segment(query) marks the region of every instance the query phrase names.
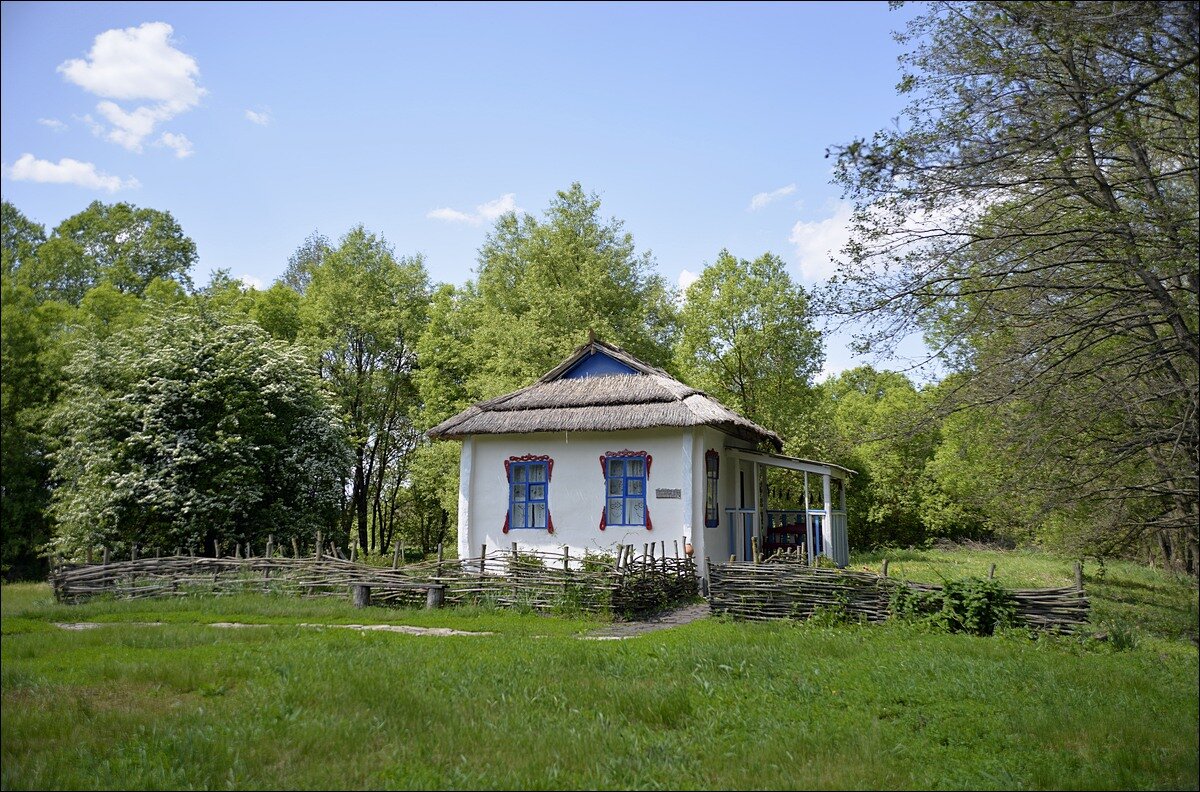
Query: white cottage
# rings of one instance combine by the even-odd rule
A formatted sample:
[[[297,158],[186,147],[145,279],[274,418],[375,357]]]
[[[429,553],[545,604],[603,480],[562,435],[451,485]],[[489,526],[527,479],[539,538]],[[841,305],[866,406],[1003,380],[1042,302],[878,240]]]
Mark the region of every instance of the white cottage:
[[[458,552],[464,558],[478,553],[482,544],[494,549],[517,542],[521,547],[558,550],[563,546],[611,553],[618,545],[665,541],[669,549],[677,539],[689,541],[705,575],[704,558],[751,560],[753,536],[767,552],[804,543],[810,559],[823,554],[842,567],[848,563],[844,488],[853,472],[836,465],[780,455],[781,438],[695,389],[611,345],[592,339],[531,386],[477,404],[428,431],[432,439],[461,439]],[[801,472],[804,480],[804,507],[773,511],[765,501],[764,468],[773,466]]]

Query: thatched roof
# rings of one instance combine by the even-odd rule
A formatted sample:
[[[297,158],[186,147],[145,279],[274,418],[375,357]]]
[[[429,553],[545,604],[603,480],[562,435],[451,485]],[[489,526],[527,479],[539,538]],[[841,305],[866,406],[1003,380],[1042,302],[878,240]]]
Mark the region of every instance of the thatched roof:
[[[429,430],[428,436],[437,439],[459,439],[470,435],[576,431],[610,431],[659,427],[711,426],[754,443],[767,442],[779,450],[783,445],[778,435],[737,414],[709,396],[675,379],[664,371],[638,360],[619,348],[593,339],[580,347],[568,358],[529,387],[479,403]],[[600,352],[632,369],[638,373],[563,379],[559,378],[586,357]]]

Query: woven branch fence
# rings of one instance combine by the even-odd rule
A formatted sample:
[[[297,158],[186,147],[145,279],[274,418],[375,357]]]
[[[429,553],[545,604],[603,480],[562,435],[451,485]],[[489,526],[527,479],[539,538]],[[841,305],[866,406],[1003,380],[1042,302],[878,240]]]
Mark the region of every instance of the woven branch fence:
[[[433,560],[386,569],[361,564],[340,557],[321,554],[301,558],[276,556],[234,557],[158,556],[79,566],[56,565],[49,578],[57,600],[77,603],[102,594],[123,599],[138,598],[267,593],[305,597],[346,596],[356,587],[369,587],[371,602],[407,605],[426,603],[428,588],[439,588],[441,602],[454,605],[486,603],[546,610],[569,606],[586,612],[611,611],[617,614],[636,614],[658,610],[698,594],[695,564],[689,557],[667,557],[664,550],[656,554],[646,545],[639,557],[631,544],[620,548],[617,555],[572,554],[568,547],[559,553],[530,551],[489,551],[483,546],[478,558]]]
[[[709,600],[714,613],[726,613],[736,618],[751,620],[808,619],[819,609],[840,610],[852,619],[859,618],[869,621],[881,621],[891,617],[892,591],[900,585],[920,592],[941,591],[941,586],[908,582],[870,573],[807,566],[798,560],[775,559],[774,563],[737,562],[728,564],[709,564]],[[1010,591],[1016,618],[1030,627],[1072,632],[1088,621],[1089,603],[1078,581],[1076,586],[1057,588]]]

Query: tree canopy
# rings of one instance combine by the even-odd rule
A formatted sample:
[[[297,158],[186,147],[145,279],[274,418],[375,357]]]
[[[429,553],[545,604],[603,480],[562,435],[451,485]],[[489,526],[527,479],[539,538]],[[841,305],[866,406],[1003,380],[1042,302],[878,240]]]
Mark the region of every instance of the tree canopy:
[[[705,267],[698,279],[689,286],[680,315],[680,332],[676,350],[676,365],[684,378],[742,414],[787,438],[812,407],[812,385],[824,359],[820,336],[813,325],[805,289],[792,281],[780,257],[767,253],[752,261],[741,260],[722,249],[715,262]]]
[[[910,47],[900,90],[910,98],[901,125],[837,148],[837,178],[856,203],[854,236],[826,305],[874,323],[865,345],[881,349],[913,329],[922,330],[959,378],[946,392],[948,410],[1008,409],[1014,420],[992,426],[991,445],[1019,450],[1002,486],[1033,508],[1031,522],[1068,517],[1093,524],[1088,545],[1103,550],[1152,540],[1179,566],[1194,570],[1197,557],[1198,346],[1197,119],[1198,32],[1194,2],[1122,3],[932,3],[900,39]]]

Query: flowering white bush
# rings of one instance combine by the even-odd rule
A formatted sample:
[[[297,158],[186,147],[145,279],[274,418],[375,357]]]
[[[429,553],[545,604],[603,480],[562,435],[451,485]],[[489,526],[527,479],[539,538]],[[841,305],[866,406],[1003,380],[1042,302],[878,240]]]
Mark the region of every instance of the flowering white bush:
[[[135,542],[144,548],[212,550],[212,541],[265,543],[270,533],[282,544],[294,536],[308,538],[335,523],[349,459],[344,433],[311,365],[297,348],[276,340],[254,324],[224,324],[217,319],[188,312],[165,316],[107,338],[84,343],[71,360],[68,387],[50,421],[56,434],[54,513],[57,523],[54,551],[76,557],[87,547],[106,546],[122,550]]]

